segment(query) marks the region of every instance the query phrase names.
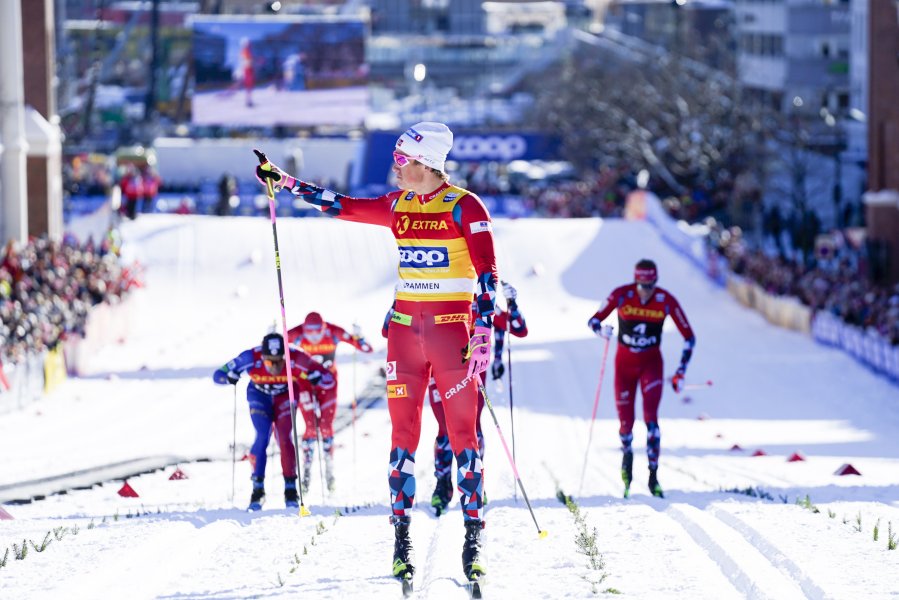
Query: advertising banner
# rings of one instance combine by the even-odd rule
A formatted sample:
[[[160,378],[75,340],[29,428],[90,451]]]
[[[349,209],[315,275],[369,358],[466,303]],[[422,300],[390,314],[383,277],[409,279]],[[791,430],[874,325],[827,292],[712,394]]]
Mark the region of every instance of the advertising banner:
[[[368,66],[365,60],[366,24],[359,19],[309,17],[234,17],[198,17],[192,20],[195,84],[192,105],[192,119],[195,124],[207,125],[258,126],[290,125],[297,126],[331,125],[359,126],[369,111]]]

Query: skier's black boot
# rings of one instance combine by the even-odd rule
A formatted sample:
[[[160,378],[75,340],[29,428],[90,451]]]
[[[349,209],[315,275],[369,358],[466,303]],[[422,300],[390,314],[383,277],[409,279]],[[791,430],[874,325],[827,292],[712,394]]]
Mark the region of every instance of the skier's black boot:
[[[632,473],[633,463],[633,452],[624,452],[622,456],[621,476],[625,486],[624,495],[625,499],[629,497],[629,490],[633,477]]]
[[[295,477],[291,478],[285,477],[285,488],[284,492],[285,506],[288,508],[297,508],[299,504],[298,494],[296,485],[298,480]]]
[[[483,521],[479,520],[469,520],[464,522],[465,530],[465,540],[463,546],[462,556],[463,570],[467,579],[471,581],[476,580],[485,575],[486,571],[482,563],[481,556],[482,543],[481,536],[481,531],[483,527]]]
[[[252,477],[253,485],[253,490],[251,496],[250,503],[247,510],[252,511],[262,510],[261,509],[265,499],[264,478]]]
[[[451,472],[438,478],[434,491],[432,495],[431,503],[437,517],[446,512],[447,507],[453,496],[453,486]]]
[[[399,520],[394,522],[395,534],[395,541],[392,570],[394,576],[403,579],[411,579],[414,573],[414,567],[412,564],[412,546],[409,534],[409,521],[407,517],[406,520]]]
[[[648,484],[650,490],[653,496],[661,498],[664,498],[664,494],[662,489],[658,481],[657,476],[657,469],[650,468],[650,472]]]

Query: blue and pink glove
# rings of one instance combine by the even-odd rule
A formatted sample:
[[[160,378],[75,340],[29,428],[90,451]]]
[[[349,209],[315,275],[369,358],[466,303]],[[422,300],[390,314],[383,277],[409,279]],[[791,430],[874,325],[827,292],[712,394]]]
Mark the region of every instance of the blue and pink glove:
[[[489,365],[491,356],[490,350],[491,344],[491,327],[484,325],[476,324],[468,345],[469,353],[469,362],[468,377],[472,378],[486,371]]]

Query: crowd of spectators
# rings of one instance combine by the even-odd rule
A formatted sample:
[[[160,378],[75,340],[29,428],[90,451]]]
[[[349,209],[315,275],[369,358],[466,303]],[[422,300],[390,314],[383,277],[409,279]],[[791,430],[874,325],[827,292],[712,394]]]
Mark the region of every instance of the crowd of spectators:
[[[17,362],[27,354],[53,348],[68,335],[83,334],[91,307],[103,302],[117,303],[133,288],[141,285],[138,268],[121,266],[115,235],[111,233],[97,245],[92,239],[82,245],[71,237],[66,237],[61,243],[44,237],[33,239],[20,246],[12,242],[6,243],[0,259],[0,362]]]
[[[895,347],[899,344],[899,284],[892,286],[876,283],[870,276],[870,264],[865,246],[852,241],[843,231],[836,231],[827,236],[823,245],[820,237],[816,249],[806,257],[800,252],[782,252],[780,247],[774,250],[748,244],[738,228],[725,229],[710,221],[711,227],[710,243],[727,259],[732,272],[754,282],[772,295],[794,297],[814,311],[824,311],[836,315],[845,323],[869,331],[873,330]]]

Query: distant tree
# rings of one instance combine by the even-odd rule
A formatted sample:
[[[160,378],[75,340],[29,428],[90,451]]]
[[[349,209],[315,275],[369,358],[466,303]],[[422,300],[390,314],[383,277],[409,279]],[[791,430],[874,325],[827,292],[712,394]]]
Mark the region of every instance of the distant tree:
[[[655,54],[597,52],[596,48],[580,49],[560,63],[525,82],[536,98],[532,120],[545,130],[562,136],[564,156],[583,171],[590,171],[602,164],[625,164],[636,170],[645,169],[671,194],[681,194],[698,186],[712,187],[731,186],[742,174],[750,172],[755,180],[764,182],[770,146],[765,142],[771,138],[777,122],[770,111],[742,102],[740,87],[734,78],[703,65],[662,52]]]

